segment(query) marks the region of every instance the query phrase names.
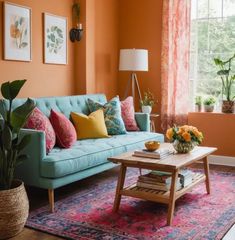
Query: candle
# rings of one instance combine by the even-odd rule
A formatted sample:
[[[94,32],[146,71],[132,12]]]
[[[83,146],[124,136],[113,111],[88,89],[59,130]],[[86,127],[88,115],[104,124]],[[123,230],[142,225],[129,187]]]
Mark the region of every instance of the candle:
[[[82,23],[78,23],[80,24],[77,24],[77,28],[81,30],[82,28]]]

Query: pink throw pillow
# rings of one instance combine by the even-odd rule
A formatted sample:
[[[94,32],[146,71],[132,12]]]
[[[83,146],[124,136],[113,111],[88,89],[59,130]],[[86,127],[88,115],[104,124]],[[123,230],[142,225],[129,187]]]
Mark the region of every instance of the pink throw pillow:
[[[31,114],[28,119],[25,125],[25,128],[31,129],[40,130],[45,132],[46,144],[46,150],[48,154],[54,146],[55,144],[56,138],[54,130],[48,118],[36,107]]]
[[[126,100],[121,101],[121,107],[122,117],[127,131],[139,131],[139,129],[136,122],[135,117],[135,113],[133,101],[133,97],[130,96],[125,99]]]
[[[55,131],[56,137],[56,141],[58,146],[64,148],[70,148],[75,142],[77,138],[76,131],[73,125],[70,121],[64,114],[51,110],[50,116],[49,118],[53,127]]]

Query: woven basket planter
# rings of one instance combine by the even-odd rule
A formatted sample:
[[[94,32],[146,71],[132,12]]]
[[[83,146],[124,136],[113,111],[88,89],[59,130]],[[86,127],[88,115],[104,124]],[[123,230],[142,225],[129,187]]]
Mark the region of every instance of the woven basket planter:
[[[27,194],[24,185],[24,183],[18,180],[15,180],[13,184],[13,189],[0,191],[0,239],[4,239],[12,237],[16,235],[22,231],[27,219],[29,211],[29,204]]]

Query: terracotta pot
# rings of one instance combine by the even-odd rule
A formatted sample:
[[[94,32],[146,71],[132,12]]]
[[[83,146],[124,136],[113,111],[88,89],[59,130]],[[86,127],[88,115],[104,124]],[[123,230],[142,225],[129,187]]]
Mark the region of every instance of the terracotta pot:
[[[150,106],[142,106],[142,111],[143,113],[147,113],[150,114],[152,110],[152,107]]]
[[[24,185],[24,183],[18,180],[15,180],[13,184],[13,188],[9,190],[1,190],[0,193],[0,239],[4,239],[12,237],[16,235],[22,231],[28,217],[29,209],[29,203],[28,199]]]
[[[213,112],[214,110],[214,105],[204,105],[204,111],[207,112]]]
[[[225,113],[234,113],[234,101],[226,101],[224,100],[222,104],[222,112]]]

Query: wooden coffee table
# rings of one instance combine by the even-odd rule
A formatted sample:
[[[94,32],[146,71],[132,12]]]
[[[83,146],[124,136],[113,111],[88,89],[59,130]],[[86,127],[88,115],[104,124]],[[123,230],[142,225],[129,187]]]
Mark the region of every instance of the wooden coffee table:
[[[217,150],[217,148],[209,147],[195,147],[194,150],[189,153],[185,154],[174,154],[167,157],[163,159],[152,159],[148,158],[136,157],[132,156],[133,152],[129,152],[113,157],[107,159],[114,163],[121,163],[120,170],[117,185],[115,199],[113,209],[114,212],[117,212],[119,208],[122,194],[123,195],[163,203],[168,205],[167,225],[171,225],[172,223],[173,216],[175,204],[175,201],[180,197],[191,190],[195,186],[202,182],[205,182],[206,186],[207,193],[210,194],[209,166],[208,160],[207,158],[209,155]],[[138,168],[142,169],[155,170],[159,170],[168,172],[172,173],[172,180],[171,184],[170,191],[161,191],[144,188],[136,186],[136,183],[130,186],[124,188],[124,185],[127,167]],[[178,174],[180,169],[198,161],[199,160],[203,161],[204,169],[204,174],[199,173],[195,173],[192,184],[191,184],[186,187],[176,191],[176,183],[178,178]],[[165,143],[160,146],[164,148],[167,147],[173,149],[170,143]]]

